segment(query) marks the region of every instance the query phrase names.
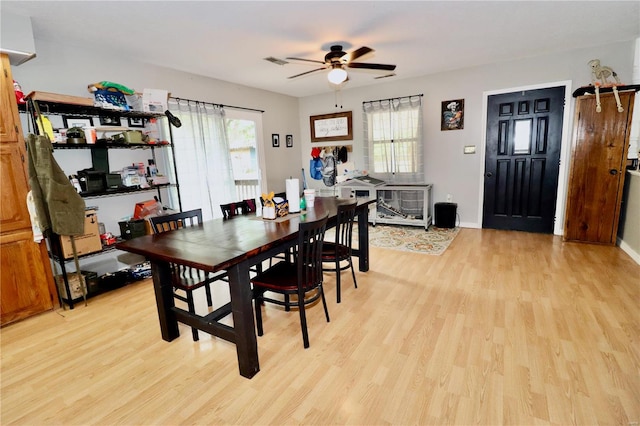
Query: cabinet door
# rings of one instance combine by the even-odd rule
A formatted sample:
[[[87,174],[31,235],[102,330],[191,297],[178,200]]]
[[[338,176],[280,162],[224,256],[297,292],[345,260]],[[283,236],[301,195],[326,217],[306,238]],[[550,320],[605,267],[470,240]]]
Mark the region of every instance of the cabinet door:
[[[17,134],[16,124],[18,121],[17,110],[7,107],[9,105],[15,105],[16,101],[13,86],[13,81],[11,77],[10,66],[8,56],[3,54],[1,59],[2,69],[0,95],[0,104],[3,106],[0,110],[0,140],[16,140]]]
[[[0,235],[0,265],[1,271],[0,323],[4,325],[54,308],[53,296],[55,289],[52,276],[49,262],[43,262],[47,255],[44,243],[40,244],[35,244],[32,239],[32,232],[29,230]]]
[[[615,243],[620,210],[625,173],[625,166],[629,140],[629,134],[634,96],[633,92],[620,93],[621,102],[625,112],[618,112],[613,94],[601,94],[602,112],[596,112],[596,101],[594,96],[580,97],[577,102],[571,170],[569,185],[564,236],[565,240],[611,244]]]
[[[6,55],[1,55],[2,70],[0,90],[0,96],[2,100],[0,132],[0,180],[1,184],[0,199],[0,324],[3,325],[53,308],[56,291],[53,281],[50,263],[44,243],[36,244],[33,240],[30,217],[26,205],[26,196],[29,189],[26,170],[26,150],[18,118],[9,63]]]

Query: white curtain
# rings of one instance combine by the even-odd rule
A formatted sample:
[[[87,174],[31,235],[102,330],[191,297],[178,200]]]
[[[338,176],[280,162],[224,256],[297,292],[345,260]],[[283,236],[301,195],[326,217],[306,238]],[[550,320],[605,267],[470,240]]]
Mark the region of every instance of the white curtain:
[[[183,211],[198,208],[202,209],[204,220],[221,217],[220,204],[224,204],[235,200],[236,194],[228,140],[226,132],[224,107],[206,103],[176,99],[169,99],[169,110],[183,123],[180,128],[172,127],[173,139],[176,162],[176,170],[179,181],[179,188]]]
[[[422,96],[416,96],[363,102],[364,130],[364,138],[366,142],[364,148],[365,163],[371,175],[391,183],[423,183],[425,179],[424,175],[423,130]]]

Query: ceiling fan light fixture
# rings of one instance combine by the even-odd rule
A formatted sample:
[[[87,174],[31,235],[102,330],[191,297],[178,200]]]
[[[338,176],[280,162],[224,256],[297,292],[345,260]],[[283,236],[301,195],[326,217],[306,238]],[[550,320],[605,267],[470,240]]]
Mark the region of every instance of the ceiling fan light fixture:
[[[334,67],[328,74],[328,81],[333,84],[340,84],[346,80],[347,78],[347,72],[343,69],[340,67]]]

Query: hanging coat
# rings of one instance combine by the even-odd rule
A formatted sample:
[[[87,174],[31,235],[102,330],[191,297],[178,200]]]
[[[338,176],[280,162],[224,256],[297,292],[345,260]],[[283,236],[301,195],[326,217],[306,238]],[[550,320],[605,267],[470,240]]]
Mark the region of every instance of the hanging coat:
[[[72,236],[84,234],[85,212],[85,203],[53,157],[53,148],[48,138],[43,135],[38,136],[30,133],[27,139],[29,180],[40,228],[43,232],[50,229],[56,234]]]

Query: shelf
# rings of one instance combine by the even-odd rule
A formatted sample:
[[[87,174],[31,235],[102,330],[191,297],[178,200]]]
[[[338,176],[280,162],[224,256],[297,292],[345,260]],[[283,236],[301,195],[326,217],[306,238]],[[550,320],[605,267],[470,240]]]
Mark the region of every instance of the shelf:
[[[593,95],[595,92],[595,86],[591,85],[587,85],[589,86],[584,86],[577,89],[573,92],[572,96],[577,97],[585,95]],[[616,87],[619,93],[620,92],[629,90],[640,91],[640,85],[618,85]],[[599,94],[610,93],[613,91],[613,88],[610,86],[603,87],[601,86],[599,90]]]
[[[93,257],[97,256],[117,250],[116,248],[116,244],[125,241],[125,240],[121,238],[117,238],[115,243],[111,245],[107,246],[103,246],[102,250],[95,252],[85,254],[81,255],[78,255],[78,259],[85,258]],[[49,253],[49,257],[54,260],[59,262],[61,261],[66,262],[70,262],[74,261],[73,257],[66,259],[60,257],[50,252]]]
[[[102,149],[106,148],[111,149],[146,149],[158,147],[167,147],[172,145],[168,143],[149,144],[147,143],[110,143],[104,144],[100,143],[92,144],[79,144],[57,143],[53,143],[52,145],[54,149]]]
[[[169,187],[173,184],[161,184],[159,185],[153,185],[148,188],[132,187],[126,187],[97,192],[88,192],[80,193],[82,198],[92,198],[105,197],[115,195],[119,195],[140,192],[150,191],[154,191],[161,188]]]
[[[114,116],[144,118],[154,118],[165,117],[164,113],[155,113],[139,111],[127,111],[97,107],[93,105],[93,99],[36,91],[27,95],[27,99],[37,102],[40,113],[50,115],[69,115],[93,117],[98,116]]]

